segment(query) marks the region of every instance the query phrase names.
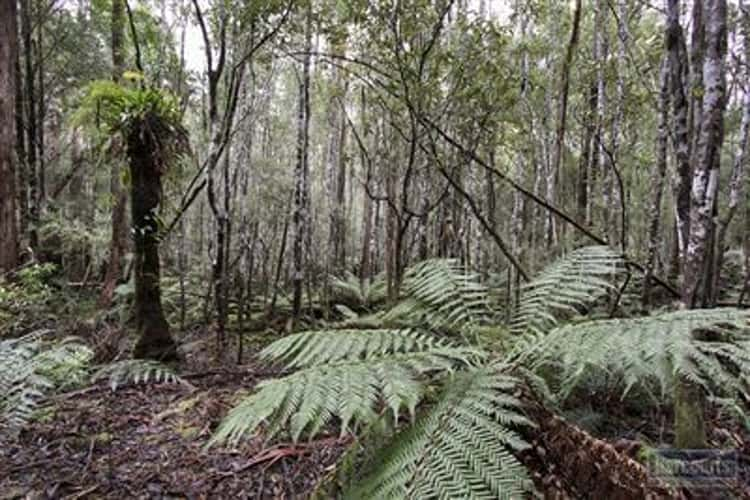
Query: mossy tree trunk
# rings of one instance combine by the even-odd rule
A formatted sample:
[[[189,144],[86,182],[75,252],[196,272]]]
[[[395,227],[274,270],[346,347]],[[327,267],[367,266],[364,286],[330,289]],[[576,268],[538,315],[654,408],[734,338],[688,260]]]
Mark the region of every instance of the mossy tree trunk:
[[[136,325],[139,338],[134,351],[134,357],[164,360],[176,358],[176,346],[170,334],[169,325],[164,315],[161,301],[159,249],[157,214],[162,192],[161,180],[162,170],[157,153],[157,146],[152,135],[143,131],[140,127],[134,127],[128,138],[128,156],[130,161],[132,222],[135,252],[135,305]]]

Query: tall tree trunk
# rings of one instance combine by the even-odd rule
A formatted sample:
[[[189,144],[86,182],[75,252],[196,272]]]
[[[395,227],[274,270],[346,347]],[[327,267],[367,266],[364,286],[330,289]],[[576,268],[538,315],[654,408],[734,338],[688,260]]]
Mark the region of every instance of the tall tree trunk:
[[[293,256],[293,307],[292,312],[295,323],[298,321],[301,313],[305,258],[304,244],[309,230],[310,215],[309,208],[309,136],[310,114],[310,75],[312,36],[312,13],[309,5],[306,15],[305,40],[305,54],[302,65],[302,74],[299,83],[297,133],[297,156],[294,177],[295,184],[293,221],[294,231]]]
[[[35,83],[34,52],[32,38],[32,11],[31,0],[21,0],[20,4],[21,10],[21,34],[23,43],[24,63],[24,89],[26,137],[26,160],[25,164],[27,177],[29,185],[29,212],[28,227],[29,245],[35,252],[38,248],[39,204],[39,190],[37,164],[37,115]]]
[[[330,82],[330,95],[328,105],[328,120],[329,132],[326,163],[326,189],[329,202],[328,225],[328,247],[327,266],[330,273],[339,275],[345,267],[345,230],[346,158],[344,153],[346,137],[346,116],[342,108],[346,91],[346,82],[342,72],[334,65],[331,70]],[[333,52],[337,54],[343,54],[346,46],[346,37],[342,40],[334,39],[330,41]]]
[[[687,52],[684,34],[680,21],[680,0],[668,0],[667,21],[665,39],[665,44],[669,60],[670,75],[669,75],[672,112],[673,134],[675,157],[675,175],[673,181],[673,190],[675,201],[675,218],[677,229],[677,245],[680,267],[678,275],[683,276],[682,264],[685,257],[685,252],[690,232],[690,191],[691,177],[690,154],[689,106],[687,94],[688,69],[687,62]]]
[[[660,73],[660,87],[658,117],[658,126],[656,152],[656,159],[652,173],[650,185],[652,190],[648,229],[648,250],[642,294],[642,300],[645,307],[650,303],[651,283],[658,255],[660,241],[662,201],[667,166],[669,89],[669,61],[666,56],[662,62]]]
[[[165,360],[177,358],[176,346],[170,334],[169,325],[163,312],[161,300],[158,225],[157,217],[162,191],[160,166],[155,164],[157,146],[148,134],[143,134],[136,126],[127,139],[128,157],[130,161],[131,189],[131,204],[135,254],[135,306],[136,326],[139,338],[134,351],[134,357]]]
[[[110,191],[112,199],[112,212],[111,235],[108,264],[99,300],[100,307],[108,308],[111,303],[115,288],[122,275],[124,257],[127,247],[127,226],[126,216],[127,194],[121,182],[121,163],[115,160],[111,164],[110,179]],[[125,67],[124,35],[125,27],[125,11],[124,0],[112,0],[111,21],[112,77],[114,82],[119,82]]]
[[[723,218],[719,218],[714,257],[713,276],[714,282],[710,288],[711,294],[710,303],[717,303],[720,285],[721,271],[724,261],[726,239],[729,229],[743,198],[743,193],[748,157],[748,145],[750,133],[750,81],[750,13],[743,0],[739,0],[740,16],[740,32],[742,41],[744,70],[744,83],[742,105],[742,115],[740,129],[740,136],[734,158],[729,187],[729,199],[727,209]]]
[[[705,34],[705,53],[702,78],[705,89],[702,101],[702,113],[697,144],[693,154],[695,168],[692,179],[690,217],[690,234],[684,260],[684,278],[682,304],[686,308],[695,308],[701,298],[698,294],[701,281],[707,268],[716,198],[718,190],[720,155],[723,138],[723,124],[725,101],[725,84],[724,61],[727,45],[727,9],[726,0],[705,0],[703,14]],[[676,446],[684,448],[700,448],[706,446],[705,426],[703,421],[704,399],[701,388],[685,380],[678,380],[675,398],[675,422]]]
[[[569,41],[561,70],[561,78],[555,144],[553,152],[551,170],[548,174],[547,200],[551,203],[555,203],[557,186],[563,161],[567,114],[570,72],[575,51],[578,42],[581,13],[581,0],[576,0],[573,15],[573,24]],[[547,246],[551,246],[556,238],[555,221],[552,213],[548,213],[546,227]]]
[[[612,124],[612,131],[610,151],[610,174],[613,186],[609,206],[605,208],[612,217],[608,239],[613,245],[617,243],[624,252],[627,248],[627,229],[622,222],[625,215],[621,213],[622,209],[622,197],[626,196],[621,190],[621,185],[616,178],[619,158],[621,136],[624,123],[624,114],[626,94],[625,87],[626,54],[628,37],[628,12],[626,0],[618,0],[617,27],[618,40],[616,94],[615,109]]]
[[[595,45],[594,56],[597,63],[597,131],[595,137],[597,152],[596,156],[598,163],[597,168],[601,181],[602,209],[602,233],[607,235],[607,239],[610,244],[614,243],[611,238],[612,219],[609,209],[611,203],[612,183],[612,172],[606,146],[607,96],[606,65],[609,50],[608,41],[608,9],[607,0],[597,0],[595,13],[596,21]]]
[[[16,132],[16,67],[18,43],[16,0],[0,0],[0,193],[0,271],[10,271],[18,265],[18,231],[16,209],[17,200],[16,195],[15,161]]]
[[[366,191],[363,196],[363,226],[362,241],[360,261],[360,287],[364,291],[365,283],[370,280],[372,276],[371,263],[371,253],[373,233],[373,201]],[[365,134],[367,129],[367,106],[365,88],[361,87],[361,108],[360,112],[361,122],[361,129]],[[362,172],[366,172],[371,167],[368,163],[368,159],[365,150],[361,148],[360,153],[360,163]],[[366,134],[362,140],[367,141]]]

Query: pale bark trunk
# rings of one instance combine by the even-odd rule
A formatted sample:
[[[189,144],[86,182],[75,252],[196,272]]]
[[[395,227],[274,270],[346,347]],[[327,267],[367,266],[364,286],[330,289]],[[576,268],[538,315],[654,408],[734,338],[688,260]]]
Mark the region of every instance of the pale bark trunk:
[[[310,82],[310,56],[312,35],[311,14],[308,6],[305,33],[305,54],[302,65],[302,73],[299,85],[297,128],[297,154],[294,177],[295,188],[293,221],[294,231],[293,254],[293,315],[295,322],[299,319],[301,312],[305,257],[304,244],[307,240],[310,216],[309,209],[309,150],[310,98],[309,94]]]
[[[726,0],[712,0],[706,2],[704,13],[706,37],[703,71],[704,92],[702,115],[697,146],[694,152],[695,166],[691,189],[690,234],[685,259],[685,281],[683,301],[687,307],[694,307],[698,301],[697,293],[701,277],[705,271],[707,263],[706,258],[713,225],[712,219],[719,182],[719,159],[723,136],[723,118],[725,103],[725,86],[724,59],[726,52]]]
[[[602,233],[607,235],[607,240],[610,244],[614,243],[611,237],[612,218],[609,209],[611,204],[612,182],[612,174],[606,148],[606,139],[607,102],[606,73],[605,69],[609,51],[608,30],[608,6],[606,0],[597,0],[595,16],[596,31],[595,36],[595,52],[594,57],[597,63],[597,130],[595,138],[597,153],[596,157],[598,162],[597,169],[601,180],[602,210]]]
[[[642,299],[644,306],[650,304],[651,282],[657,261],[660,242],[662,201],[667,165],[668,133],[669,83],[669,63],[666,57],[662,62],[660,73],[660,87],[658,117],[658,126],[656,152],[656,159],[652,173],[650,183],[652,191],[648,230],[648,254],[645,270]]]
[[[710,289],[712,293],[711,303],[717,303],[720,284],[721,272],[723,264],[728,230],[736,214],[742,200],[748,157],[748,144],[750,133],[750,89],[748,85],[750,81],[750,32],[750,14],[746,5],[740,0],[739,5],[741,17],[740,22],[740,29],[744,53],[743,59],[744,67],[744,84],[742,104],[742,113],[739,142],[735,153],[729,187],[729,202],[724,217],[719,219],[715,250],[714,275],[713,273],[714,282]]]
[[[705,38],[703,45],[705,49],[702,78],[705,90],[702,100],[702,107],[697,144],[693,154],[695,168],[692,179],[690,215],[690,233],[684,261],[683,308],[693,308],[698,305],[700,284],[707,268],[716,198],[718,190],[720,155],[723,138],[725,95],[725,84],[724,61],[727,45],[727,9],[726,0],[705,0],[703,11]],[[675,397],[675,422],[676,446],[684,448],[701,448],[706,446],[706,436],[703,416],[705,399],[700,388],[685,380],[678,380]]]

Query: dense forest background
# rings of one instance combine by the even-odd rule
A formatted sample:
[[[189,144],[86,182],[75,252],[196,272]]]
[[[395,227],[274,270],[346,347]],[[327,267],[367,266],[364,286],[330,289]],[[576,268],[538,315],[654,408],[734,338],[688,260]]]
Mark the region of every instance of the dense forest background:
[[[45,495],[120,496],[204,495],[266,497],[312,494],[410,498],[528,495],[533,489],[554,497],[628,498],[697,495],[695,483],[669,482],[653,471],[663,447],[735,450],[726,459],[740,472],[747,447],[748,304],[750,300],[750,184],[748,172],[750,121],[750,8],[741,0],[570,0],[269,0],[262,2],[219,0],[0,0],[0,408],[9,452],[1,484],[22,496],[39,491],[42,466],[63,479],[82,466],[85,473]],[[117,420],[132,404],[147,412],[137,418],[157,437],[188,428],[173,440],[145,446],[128,421]],[[745,495],[744,474],[737,473],[721,487]],[[171,477],[132,468],[137,464],[163,463]],[[75,424],[84,441],[69,443],[59,429]],[[98,380],[127,388],[110,395]],[[55,454],[32,444],[67,445]],[[259,466],[274,471],[269,480],[253,474]],[[91,421],[91,404],[101,405],[98,423]],[[124,465],[112,472],[112,455],[119,453]],[[130,382],[171,382],[143,389]]]

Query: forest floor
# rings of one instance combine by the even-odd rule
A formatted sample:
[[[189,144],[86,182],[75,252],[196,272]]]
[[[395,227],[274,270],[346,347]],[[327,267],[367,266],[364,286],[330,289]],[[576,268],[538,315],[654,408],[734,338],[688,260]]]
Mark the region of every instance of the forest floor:
[[[204,448],[218,423],[232,405],[262,378],[271,375],[251,365],[230,369],[185,375],[192,386],[164,384],[123,388],[113,392],[106,386],[97,386],[58,397],[51,413],[40,421],[33,423],[16,443],[0,443],[0,498],[288,498],[308,496],[322,476],[328,472],[346,445],[347,438],[329,437],[306,443],[268,445],[258,440],[249,440],[238,448]]]
[[[310,442],[292,443],[265,442],[259,437],[247,439],[237,448],[205,447],[222,419],[239,400],[251,392],[258,383],[281,373],[251,356],[261,345],[248,346],[251,352],[240,365],[213,362],[208,335],[195,333],[193,339],[181,339],[183,346],[190,346],[177,369],[189,384],[152,384],[119,388],[115,393],[104,383],[56,396],[47,410],[27,427],[16,441],[0,442],[0,499],[152,498],[156,499],[249,498],[255,499],[308,498],[322,479],[333,475],[338,459],[352,440],[352,436],[325,435]],[[628,500],[642,497],[627,495],[629,485],[623,488],[620,472],[636,465],[639,444],[645,436],[652,442],[669,442],[670,436],[661,436],[670,415],[629,415],[629,410],[613,400],[601,403],[618,423],[606,422],[606,427],[593,433],[606,439],[597,439],[568,423],[548,425],[556,419],[546,412],[532,417],[539,424],[529,440],[533,446],[519,457],[529,469],[537,489],[547,498],[620,498]],[[746,457],[750,456],[750,440],[746,431],[715,415],[710,415],[713,443],[729,440]],[[699,495],[688,493],[687,498],[750,498],[750,484],[747,477],[719,491],[705,491]],[[645,489],[659,492],[659,478]],[[652,483],[649,473],[644,481]]]

